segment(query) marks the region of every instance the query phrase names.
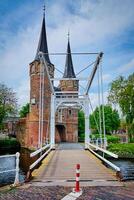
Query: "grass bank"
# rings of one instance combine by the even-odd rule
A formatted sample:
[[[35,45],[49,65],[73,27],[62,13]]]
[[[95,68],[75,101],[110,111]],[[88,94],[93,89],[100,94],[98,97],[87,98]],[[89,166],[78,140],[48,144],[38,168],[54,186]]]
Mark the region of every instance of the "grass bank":
[[[134,158],[134,143],[122,144],[118,144],[120,143],[116,144],[111,144],[108,146],[108,150],[117,154],[118,154],[119,158]]]

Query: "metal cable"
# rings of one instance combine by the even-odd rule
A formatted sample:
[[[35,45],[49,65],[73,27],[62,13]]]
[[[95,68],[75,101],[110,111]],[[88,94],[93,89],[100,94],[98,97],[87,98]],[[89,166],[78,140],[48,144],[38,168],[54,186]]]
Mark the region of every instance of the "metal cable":
[[[79,85],[84,91],[85,89],[80,83]]]
[[[76,76],[81,73],[81,72],[85,70],[94,64],[96,61],[93,62],[80,71],[76,74]]]
[[[38,136],[38,147],[40,147],[40,143],[41,141],[40,142],[41,136],[41,109],[42,103],[41,105],[42,95],[42,91],[41,93],[42,89],[42,65],[40,65],[40,82],[39,95],[39,123]]]
[[[106,136],[105,123],[105,119],[104,106],[104,100],[103,87],[103,83],[102,70],[102,60],[100,64],[100,68],[101,82],[101,91],[102,105],[102,115],[103,123],[103,127],[104,141],[105,146],[106,144],[105,145]]]
[[[47,123],[48,121],[47,129],[46,136],[47,144],[48,142],[48,133],[50,121],[50,114],[48,117]],[[45,142],[46,142],[46,141],[45,140]]]
[[[45,71],[44,73],[45,67],[44,69],[44,64],[42,63],[43,68],[42,72],[43,70],[42,77],[42,105],[41,112],[42,110],[41,114],[41,118],[42,116],[41,121],[41,142],[40,146],[42,147],[42,140],[43,136],[44,122],[44,75]],[[46,64],[46,63],[45,62],[45,64]]]
[[[55,69],[63,75],[64,73],[57,68],[55,66]]]
[[[95,116],[94,113],[93,113],[94,121],[95,121],[98,132],[99,132],[99,127]],[[89,101],[92,112],[93,112],[94,112],[91,101],[90,97],[89,96]]]
[[[98,73],[97,74],[98,74],[98,104],[99,104],[99,108],[98,109],[99,109],[99,130],[101,131],[99,132],[100,133],[100,139],[101,139],[101,141],[102,141],[102,126],[101,126],[101,122],[103,121],[101,120],[101,102],[100,101],[101,99],[100,99],[100,73],[99,72],[101,72],[99,71],[99,67],[98,67]],[[102,143],[102,142],[101,143]],[[101,145],[102,145],[102,144]]]
[[[100,53],[98,52],[91,52],[93,53],[89,52],[80,52],[72,53],[74,52],[68,53],[60,53],[62,52],[54,53],[44,53],[42,52],[43,55],[65,55],[69,54],[78,55],[97,55]]]

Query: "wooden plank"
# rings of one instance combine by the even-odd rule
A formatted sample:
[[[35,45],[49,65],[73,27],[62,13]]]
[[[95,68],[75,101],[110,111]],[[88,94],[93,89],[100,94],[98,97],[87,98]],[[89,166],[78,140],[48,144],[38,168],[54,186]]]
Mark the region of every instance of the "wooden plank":
[[[40,174],[40,176],[36,177],[36,180],[43,181],[55,181],[59,180],[60,181],[75,180],[75,172],[76,164],[78,164],[79,163],[81,167],[80,172],[80,179],[83,180],[113,180],[113,181],[117,180],[113,171],[102,164],[101,161],[88,151],[86,151],[83,149],[71,149],[73,150],[66,149],[62,149],[58,148],[55,152],[52,158],[46,165]]]

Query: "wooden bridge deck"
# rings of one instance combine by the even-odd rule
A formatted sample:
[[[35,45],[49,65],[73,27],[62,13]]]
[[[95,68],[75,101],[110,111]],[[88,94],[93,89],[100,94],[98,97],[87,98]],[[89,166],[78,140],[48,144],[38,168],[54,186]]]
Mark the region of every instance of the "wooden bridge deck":
[[[79,144],[60,144],[51,157],[49,161],[45,162],[45,160],[43,163],[40,171],[37,176],[37,173],[34,180],[36,182],[42,182],[48,184],[61,183],[62,185],[66,185],[62,183],[70,183],[75,181],[75,170],[76,164],[78,164],[79,163],[81,167],[80,172],[80,181],[88,183],[94,181],[101,183],[103,182],[112,183],[118,182],[114,172],[110,169],[109,169],[102,164],[101,161],[88,151],[85,151],[81,145]]]

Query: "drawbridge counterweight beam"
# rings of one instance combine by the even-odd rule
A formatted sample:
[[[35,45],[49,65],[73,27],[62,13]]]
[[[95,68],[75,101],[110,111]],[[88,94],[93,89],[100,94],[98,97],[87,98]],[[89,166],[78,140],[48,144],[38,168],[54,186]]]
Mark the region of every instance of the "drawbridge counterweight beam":
[[[100,52],[98,56],[94,65],[94,67],[92,71],[90,77],[89,75],[88,83],[87,83],[85,95],[88,95],[89,90],[93,81],[96,71],[102,58],[103,54],[103,52]]]

